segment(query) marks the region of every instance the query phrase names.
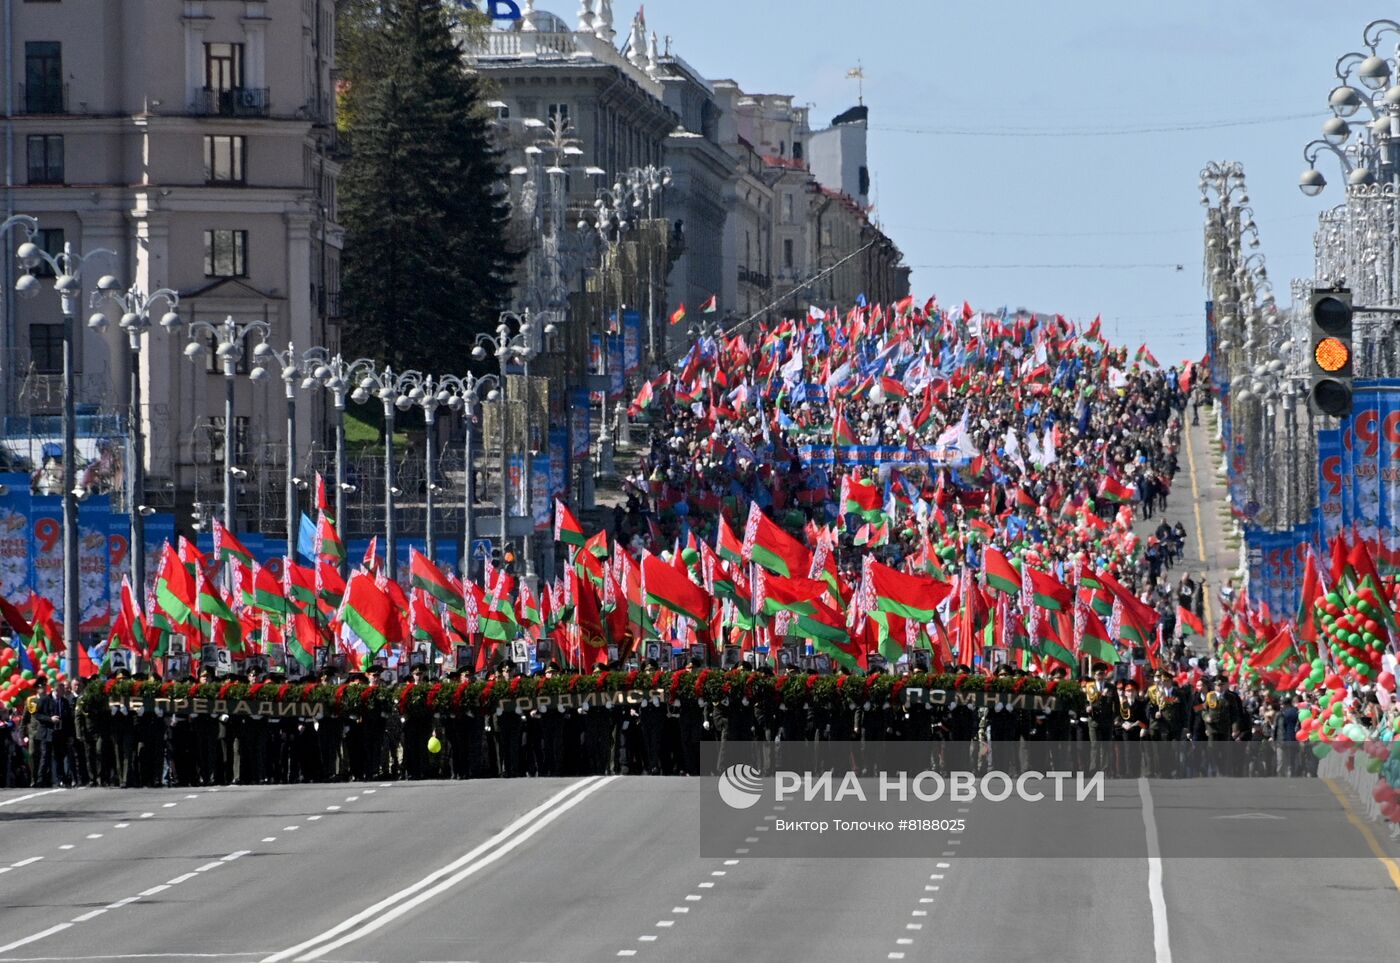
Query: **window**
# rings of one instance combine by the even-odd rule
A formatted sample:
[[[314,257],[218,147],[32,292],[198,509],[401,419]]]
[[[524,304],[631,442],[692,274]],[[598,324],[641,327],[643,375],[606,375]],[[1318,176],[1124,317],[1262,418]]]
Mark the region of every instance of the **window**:
[[[496,116],[498,120],[508,120],[511,115],[509,106],[503,104],[496,108]]]
[[[794,241],[790,238],[783,239],[783,264],[784,268],[789,269],[793,268],[794,252]]]
[[[246,277],[246,256],[247,230],[206,230],[204,234],[204,272],[206,277]]]
[[[61,59],[61,43],[54,41],[30,41],[25,43],[25,112],[33,114],[52,114],[63,113],[63,75]]]
[[[37,230],[31,241],[43,251],[51,255],[56,256],[63,253],[65,241],[64,230],[50,228]],[[29,273],[37,277],[54,277],[54,271],[47,262],[42,261],[36,266],[29,269]]]
[[[548,114],[550,126],[554,128],[557,117],[559,126],[563,127],[568,125],[570,114],[568,103],[553,103],[548,105]]]
[[[235,464],[244,464],[248,463],[250,419],[246,416],[234,416],[234,425],[233,450]],[[208,431],[211,448],[211,461],[216,464],[223,464],[225,419],[221,417],[212,417],[209,421]]]
[[[62,323],[31,324],[29,328],[30,360],[36,372],[42,374],[58,374],[62,372],[63,328]]]
[[[208,43],[204,44],[206,69],[205,87],[212,91],[227,91],[242,87],[243,45],[228,43]]]
[[[792,145],[792,156],[794,160],[803,160],[803,144],[799,141],[794,141]]]
[[[28,184],[62,184],[64,180],[64,144],[62,135],[28,135],[27,141]]]
[[[868,169],[864,164],[859,167],[858,176],[859,181],[858,190],[860,195],[865,196],[869,194],[870,186],[870,177]]]
[[[782,201],[782,215],[784,223],[793,223],[794,219],[794,196],[790,193],[784,193]]]
[[[207,135],[203,137],[204,147],[204,163],[205,181],[209,184],[244,184],[245,137],[238,135]]]
[[[217,352],[219,338],[215,335],[209,334],[204,336],[204,355],[206,371],[210,373],[222,373],[223,369],[222,359]],[[245,334],[242,340],[241,349],[235,364],[235,374],[250,374],[251,367],[249,335]]]

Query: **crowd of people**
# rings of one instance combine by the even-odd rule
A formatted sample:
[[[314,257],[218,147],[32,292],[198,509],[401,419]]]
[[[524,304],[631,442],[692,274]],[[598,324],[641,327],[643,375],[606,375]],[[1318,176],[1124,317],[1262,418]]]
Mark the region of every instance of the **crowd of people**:
[[[125,640],[159,669],[167,639],[180,634],[239,646],[230,671],[205,663],[185,682],[237,686],[246,655],[286,643],[288,668],[260,679],[266,686],[462,685],[490,674],[512,692],[515,677],[672,670],[699,650],[696,672],[719,661],[759,675],[869,677],[929,671],[951,678],[993,674],[1073,687],[1074,695],[1041,710],[999,701],[938,707],[851,695],[833,699],[647,697],[631,703],[523,708],[507,699],[420,713],[378,701],[338,705],[315,718],[179,711],[92,696],[94,681],[37,686],[20,710],[0,710],[4,783],[135,786],[620,773],[698,773],[703,743],[732,761],[747,743],[929,741],[951,766],[1006,765],[1008,746],[1065,745],[1076,763],[1123,775],[1309,775],[1315,756],[1299,751],[1300,723],[1320,711],[1317,694],[1291,681],[1316,652],[1273,645],[1274,628],[1239,595],[1222,596],[1229,627],[1205,626],[1206,576],[1185,566],[1187,530],[1168,515],[1187,405],[1202,398],[1198,365],[1162,369],[1144,346],[1135,356],[1059,316],[985,314],[907,302],[699,336],[685,359],[645,383],[632,407],[651,430],[650,446],[628,475],[609,531],[589,538],[561,505],[557,533],[568,562],[557,579],[534,590],[507,567],[464,582],[416,557],[408,595],[376,573],[372,559],[343,583],[323,558],[293,590],[244,571],[242,590],[223,593],[192,546],[166,551],[161,611],[129,614]],[[1336,720],[1393,738],[1399,709],[1386,689],[1348,677],[1345,699],[1325,706]],[[408,663],[418,639],[425,646],[478,653],[377,678],[374,673]],[[335,644],[348,659],[323,671],[310,653]],[[536,659],[500,661],[523,639]],[[223,560],[247,554],[224,532]],[[801,662],[788,658],[791,642],[808,646]],[[1227,760],[1210,749],[1247,745]]]

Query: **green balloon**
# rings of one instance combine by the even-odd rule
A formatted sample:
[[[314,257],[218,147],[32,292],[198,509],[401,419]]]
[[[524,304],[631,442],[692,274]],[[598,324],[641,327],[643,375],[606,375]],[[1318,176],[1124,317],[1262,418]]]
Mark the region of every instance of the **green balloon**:
[[[1366,772],[1372,774],[1378,773],[1384,763],[1384,760],[1372,758],[1366,763]]]
[[[1342,597],[1335,591],[1327,594],[1326,599],[1328,602],[1335,606],[1340,606],[1344,605]]]
[[[1325,758],[1331,751],[1331,747],[1325,743],[1318,743],[1311,748],[1316,758],[1321,759]]]

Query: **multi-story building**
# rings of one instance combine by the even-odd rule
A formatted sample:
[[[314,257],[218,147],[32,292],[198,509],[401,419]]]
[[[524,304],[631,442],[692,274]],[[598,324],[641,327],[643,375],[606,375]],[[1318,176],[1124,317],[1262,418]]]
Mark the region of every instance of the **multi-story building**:
[[[70,0],[20,3],[4,0],[8,74],[5,83],[6,210],[39,218],[41,246],[56,254],[66,243],[82,254],[104,247],[116,255],[87,269],[75,346],[80,404],[124,413],[128,364],[126,336],[114,326],[103,334],[82,325],[96,280],[107,272],[148,292],[168,286],[180,294],[179,312],[186,321],[267,320],[275,345],[337,347],[340,231],[336,222],[333,87],[335,17],[333,0],[305,0],[300,3],[128,0]],[[144,338],[140,368],[150,501],[187,505],[195,492],[212,493],[221,485],[224,384],[210,352],[194,365],[184,355],[186,336],[170,337],[158,327]],[[17,302],[8,293],[3,330],[5,445],[15,452],[31,451],[35,437],[50,432],[60,399],[61,325],[56,297]],[[240,377],[235,392],[237,459],[250,467],[269,459],[283,461],[283,387],[278,378],[262,386]],[[303,452],[323,437],[324,398],[310,397],[297,409]]]

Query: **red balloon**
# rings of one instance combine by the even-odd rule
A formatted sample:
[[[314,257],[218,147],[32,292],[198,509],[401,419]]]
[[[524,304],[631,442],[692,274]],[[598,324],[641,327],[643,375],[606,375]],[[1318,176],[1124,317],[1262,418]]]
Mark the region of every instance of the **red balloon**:
[[[1396,688],[1396,680],[1394,674],[1388,671],[1380,673],[1377,679],[1377,684],[1381,687],[1389,691],[1394,692]]]
[[[1329,673],[1324,680],[1324,687],[1331,689],[1345,689],[1345,684],[1336,673]]]

